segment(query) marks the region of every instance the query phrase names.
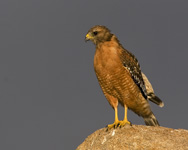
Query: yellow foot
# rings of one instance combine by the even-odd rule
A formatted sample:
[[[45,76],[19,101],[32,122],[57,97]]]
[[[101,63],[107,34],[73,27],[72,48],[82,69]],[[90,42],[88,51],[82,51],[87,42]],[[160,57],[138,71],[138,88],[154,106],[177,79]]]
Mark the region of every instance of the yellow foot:
[[[112,124],[110,124],[107,126],[108,130],[112,128],[117,128],[119,125],[121,121],[117,120],[119,121],[116,121]]]
[[[119,122],[119,127],[122,127],[126,125],[127,124],[131,125],[131,124],[128,120],[124,120]]]

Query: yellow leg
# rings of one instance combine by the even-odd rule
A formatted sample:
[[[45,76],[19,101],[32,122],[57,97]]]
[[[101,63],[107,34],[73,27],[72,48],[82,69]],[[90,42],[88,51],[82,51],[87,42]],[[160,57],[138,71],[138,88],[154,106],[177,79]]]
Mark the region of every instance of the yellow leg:
[[[108,125],[108,129],[115,128],[117,128],[120,122],[118,119],[118,111],[116,107],[115,110],[115,120],[113,124]]]
[[[124,120],[122,121],[120,121],[119,126],[122,127],[126,124],[132,125],[131,124],[128,120],[127,117],[127,106],[125,104],[124,108],[125,108]]]

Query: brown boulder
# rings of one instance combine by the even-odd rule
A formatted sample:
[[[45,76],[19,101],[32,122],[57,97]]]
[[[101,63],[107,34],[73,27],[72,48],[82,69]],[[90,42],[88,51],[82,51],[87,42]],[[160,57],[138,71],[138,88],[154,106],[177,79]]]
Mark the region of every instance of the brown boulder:
[[[174,129],[162,127],[145,126],[141,125],[135,125],[131,126],[127,125],[126,126],[122,128],[112,129],[106,132],[106,128],[103,128],[96,131],[87,137],[83,143],[78,146],[76,150],[188,150],[188,130],[180,129]]]

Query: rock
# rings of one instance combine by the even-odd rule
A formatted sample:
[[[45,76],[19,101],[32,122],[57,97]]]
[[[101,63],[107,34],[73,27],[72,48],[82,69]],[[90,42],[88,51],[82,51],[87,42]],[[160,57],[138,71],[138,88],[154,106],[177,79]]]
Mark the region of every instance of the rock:
[[[126,126],[122,128],[112,129],[106,132],[106,128],[103,128],[96,131],[87,137],[83,143],[78,146],[76,150],[188,150],[188,130],[180,129],[174,129],[162,127],[145,126],[141,125],[135,125],[131,126],[127,125]]]

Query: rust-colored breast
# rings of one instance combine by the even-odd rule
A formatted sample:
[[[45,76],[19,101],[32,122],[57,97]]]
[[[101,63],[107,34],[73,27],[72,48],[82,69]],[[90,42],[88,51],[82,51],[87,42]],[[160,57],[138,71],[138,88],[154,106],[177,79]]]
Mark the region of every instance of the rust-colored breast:
[[[106,43],[96,49],[96,51],[94,59],[94,67],[96,74],[97,77],[103,92],[106,95],[110,95],[118,99],[119,103],[124,106],[125,105],[129,108],[131,109],[139,115],[139,114],[143,112],[142,107],[139,107],[143,105],[148,105],[146,100],[143,97],[140,91],[140,90],[133,80],[129,72],[123,65],[120,59],[121,52],[121,48],[116,45],[112,43],[107,43],[106,41]],[[109,102],[111,100],[107,98]]]

